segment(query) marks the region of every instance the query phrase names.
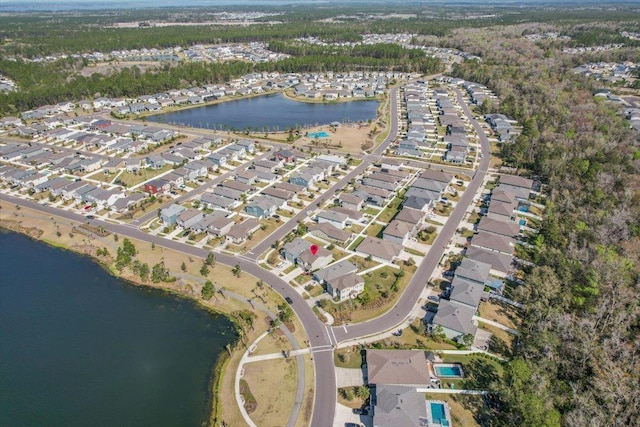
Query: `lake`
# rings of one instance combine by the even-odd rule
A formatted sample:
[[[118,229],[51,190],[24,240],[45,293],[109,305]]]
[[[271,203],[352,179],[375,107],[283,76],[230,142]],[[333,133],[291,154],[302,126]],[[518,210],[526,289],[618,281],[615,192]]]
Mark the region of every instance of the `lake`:
[[[191,302],[154,289],[136,287],[111,276],[88,258],[34,241],[15,233],[0,230],[0,426],[200,426],[208,418],[210,405],[209,387],[215,362],[227,343],[237,339],[232,324],[226,317],[214,315]]]
[[[220,103],[149,116],[147,120],[155,122],[181,124],[188,126],[222,130],[227,129],[257,129],[262,132],[265,128],[271,131],[281,131],[298,126],[305,127],[319,125],[327,125],[334,121],[345,122],[356,122],[376,119],[379,102],[372,100],[363,100],[335,103],[311,103],[295,101],[287,98],[283,94],[279,93],[228,101]]]

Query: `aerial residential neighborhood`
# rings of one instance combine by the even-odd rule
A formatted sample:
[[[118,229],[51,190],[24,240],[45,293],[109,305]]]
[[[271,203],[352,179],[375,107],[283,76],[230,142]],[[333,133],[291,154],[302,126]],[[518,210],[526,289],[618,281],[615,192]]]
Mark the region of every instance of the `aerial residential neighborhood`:
[[[306,96],[314,89],[327,99],[327,87],[371,88],[371,98],[384,90],[391,78],[408,82],[397,89],[397,120],[404,128],[375,162],[338,151],[319,152],[315,138],[294,147],[257,138],[235,137],[216,129],[203,132],[172,125],[140,124],[123,119],[137,107],[141,113],[166,98],[157,95],[130,100],[103,99],[60,104],[22,113],[20,118],[3,118],[2,127],[7,139],[0,148],[3,193],[85,216],[89,222],[98,221],[133,225],[151,236],[187,244],[216,253],[255,257],[260,266],[286,281],[317,314],[320,321],[332,327],[369,319],[389,305],[401,289],[418,279],[416,271],[431,254],[434,242],[446,224],[458,231],[449,242],[414,311],[425,333],[465,349],[488,352],[493,334],[484,326],[478,307],[503,298],[505,280],[517,280],[517,248],[524,233],[536,233],[540,216],[529,211],[541,212],[539,183],[515,175],[492,173],[470,197],[461,222],[452,224],[450,219],[483,158],[482,138],[508,144],[518,133],[518,124],[504,115],[492,114],[476,118],[463,110],[496,98],[486,87],[458,79],[440,78],[430,82],[411,75],[288,75],[266,74],[246,76],[231,84],[236,90],[260,87],[271,90],[293,87],[296,94]],[[385,362],[393,380],[377,380],[376,353],[367,354],[361,379],[351,386],[375,387],[377,400],[366,409],[345,415],[345,420],[372,417],[373,425],[386,425],[404,417],[419,426],[420,418],[452,423],[448,404],[438,399],[414,404],[416,389],[440,390],[445,378],[429,367],[424,382],[400,370],[400,362]],[[197,102],[229,95],[209,87],[192,89],[173,96],[199,97]],[[385,357],[391,360],[424,356],[386,350]],[[386,403],[399,393],[406,395],[401,404]],[[273,242],[268,235],[279,230],[288,232]],[[427,356],[426,366],[442,357],[432,353]],[[349,124],[332,123],[335,132]],[[319,248],[313,255],[308,248],[315,244]]]
[[[0,425],[126,425],[339,427],[638,426],[638,329],[640,117],[639,23],[637,6],[611,0],[583,4],[526,2],[320,2],[165,1],[133,3],[25,0],[0,4],[0,315]]]

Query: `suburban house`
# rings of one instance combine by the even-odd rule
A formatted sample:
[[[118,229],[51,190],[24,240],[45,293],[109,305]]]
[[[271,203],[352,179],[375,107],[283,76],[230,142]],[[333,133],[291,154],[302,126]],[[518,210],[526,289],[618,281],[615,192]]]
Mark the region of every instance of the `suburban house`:
[[[260,229],[261,225],[257,219],[253,218],[250,218],[241,223],[233,225],[229,231],[226,235],[226,241],[236,245],[241,244],[247,240],[249,236],[250,236],[259,229]]]
[[[373,407],[373,427],[397,426],[410,427],[424,427],[432,424],[428,422],[427,404],[429,404],[425,397],[424,393],[418,392],[415,387],[388,385],[382,385],[376,386],[376,398]]]
[[[429,352],[418,350],[389,350],[367,349],[366,354],[368,381],[370,385],[399,385],[417,387],[427,387],[431,385],[431,362],[434,358],[433,354]]]
[[[297,156],[293,152],[289,150],[284,149],[282,150],[276,151],[273,155],[273,159],[276,161],[280,162],[284,162],[286,164],[293,164],[297,161]]]
[[[250,185],[255,183],[257,178],[258,174],[255,170],[245,170],[236,173],[235,178],[236,181],[245,184]]]
[[[272,187],[265,187],[260,194],[281,200],[284,203],[290,201],[295,201],[297,198],[296,193],[289,191],[276,188]]]
[[[330,281],[348,274],[356,273],[359,268],[348,260],[344,259],[319,270],[314,272],[313,276],[315,280],[324,285]]]
[[[207,156],[206,160],[213,164],[217,166],[222,166],[226,165],[228,160],[226,155],[222,153],[218,152],[215,152]]]
[[[176,223],[180,226],[185,229],[189,229],[203,219],[204,219],[205,215],[203,212],[197,209],[187,209],[178,215]]]
[[[218,237],[227,233],[234,224],[233,219],[226,217],[225,213],[221,211],[216,211],[207,215],[195,224],[190,227],[192,231],[197,232],[195,233],[207,232],[212,235]]]
[[[513,255],[515,248],[515,239],[499,235],[486,232],[478,232],[471,240],[471,246],[474,246],[502,253],[508,255]]]
[[[469,280],[482,285],[488,280],[490,272],[490,266],[489,264],[468,258],[464,258],[455,270],[455,276]]]
[[[257,172],[261,172],[276,173],[281,166],[283,162],[277,162],[265,160],[261,160],[253,163],[253,167]]]
[[[250,154],[254,154],[255,152],[255,143],[252,141],[242,139],[244,140],[240,140],[235,144],[244,148],[246,153]]]
[[[140,201],[144,199],[144,195],[140,193],[132,193],[134,194],[117,199],[113,204],[111,208],[116,212],[123,213],[132,208],[136,206]]]
[[[318,250],[315,255],[311,253],[310,248],[309,250],[310,245],[308,245],[307,249],[300,254],[297,258],[296,262],[298,266],[302,267],[304,271],[309,272],[324,268],[332,262],[333,258],[332,252],[320,246],[319,245]]]
[[[369,255],[374,259],[384,262],[392,262],[398,258],[402,251],[402,246],[396,243],[368,236],[367,235],[357,248],[357,251],[369,256]]]
[[[232,199],[215,194],[204,192],[200,197],[200,201],[203,207],[210,209],[215,209],[230,210],[239,203]]]
[[[259,195],[250,201],[244,209],[244,212],[260,219],[272,217],[276,212],[278,208],[282,205],[282,201],[276,199],[269,196]]]
[[[508,203],[500,201],[495,200],[491,200],[488,210],[487,215],[490,218],[495,219],[500,221],[509,222],[513,220],[514,216],[514,212],[517,207],[517,203],[515,202]]]
[[[298,258],[304,251],[309,249],[311,244],[309,242],[302,239],[297,236],[294,240],[284,245],[280,252],[285,259],[293,264],[296,264]]]
[[[480,303],[484,288],[484,283],[481,284],[458,276],[456,274],[451,284],[451,290],[449,296],[449,301],[455,301],[468,306],[476,310]]]
[[[348,241],[351,237],[352,234],[349,232],[336,227],[328,222],[323,223],[310,225],[308,229],[310,233],[319,237],[325,239],[336,241],[343,243]]]
[[[456,301],[440,300],[437,313],[435,315],[432,322],[434,326],[440,326],[446,336],[450,339],[455,340],[467,334],[476,335],[477,327],[472,318],[476,312],[476,308],[470,306]]]
[[[512,256],[477,247],[472,246],[466,249],[466,255],[469,259],[486,264],[490,265],[490,273],[491,275],[503,278],[507,276],[511,273],[513,261]]]
[[[482,217],[477,226],[477,231],[481,231],[491,233],[508,237],[514,238],[518,236],[520,231],[520,227],[517,223],[513,222],[507,222],[487,217]]]
[[[394,219],[387,225],[383,231],[383,239],[386,241],[392,242],[400,245],[404,245],[407,240],[411,238],[414,230],[414,227],[410,224],[406,222]]]
[[[513,192],[517,196],[522,199],[527,200],[533,188],[533,180],[518,176],[514,175],[501,175],[499,180],[500,184],[498,187],[499,190]]]
[[[166,208],[161,209],[160,217],[163,223],[167,225],[173,225],[177,223],[178,216],[187,209],[177,204],[172,204]]]
[[[364,200],[360,197],[357,196],[352,193],[342,193],[339,197],[339,202],[341,207],[352,210],[358,211],[362,209],[364,204]]]
[[[344,229],[347,224],[351,222],[349,216],[343,213],[329,210],[330,211],[321,211],[316,215],[316,219],[318,224],[328,223],[335,227],[340,229]]]
[[[365,283],[363,278],[353,272],[340,276],[331,278],[325,281],[326,286],[326,290],[332,297],[340,302],[344,301],[348,299],[355,298],[363,292]]]
[[[150,155],[145,158],[145,163],[147,167],[154,169],[160,169],[164,167],[165,165],[165,160],[162,156],[155,154],[151,155]]]

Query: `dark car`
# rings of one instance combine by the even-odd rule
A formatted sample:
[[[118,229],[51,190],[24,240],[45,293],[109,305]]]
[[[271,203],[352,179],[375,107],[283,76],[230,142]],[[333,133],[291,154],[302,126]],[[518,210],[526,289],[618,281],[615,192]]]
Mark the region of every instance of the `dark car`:
[[[286,297],[285,299],[287,303],[292,304],[293,302],[293,301],[290,297]]]
[[[368,415],[368,411],[366,409],[360,408],[354,408],[353,411],[354,414],[361,415]]]

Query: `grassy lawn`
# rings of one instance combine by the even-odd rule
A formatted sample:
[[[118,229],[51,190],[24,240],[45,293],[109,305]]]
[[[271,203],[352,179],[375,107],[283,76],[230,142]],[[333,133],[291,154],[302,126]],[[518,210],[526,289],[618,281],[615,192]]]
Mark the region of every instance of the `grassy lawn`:
[[[410,254],[418,256],[422,256],[426,255],[424,253],[411,248],[406,247],[402,249]],[[436,233],[432,233],[433,236]]]
[[[286,268],[283,272],[285,274],[287,274],[291,272],[296,268],[298,267],[294,264]]]
[[[462,381],[461,386],[467,389],[487,390],[490,386],[492,380],[503,375],[504,371],[503,363],[492,357],[481,354],[471,354],[467,355],[455,354],[442,354],[441,357],[445,363],[462,363],[465,377]]]
[[[256,347],[252,355],[262,355],[267,354],[280,353],[283,351],[292,350],[292,346],[285,336],[277,333],[270,333],[261,340]]]
[[[469,216],[468,220],[471,224],[475,224],[479,221],[480,217],[480,215],[475,211],[473,211]]]
[[[456,426],[473,427],[478,427],[481,425],[475,420],[475,415],[484,404],[482,396],[466,395],[456,395],[437,393],[430,394],[426,392],[425,396],[427,400],[433,400],[444,401],[449,405],[452,419],[452,424]]]
[[[159,169],[143,169],[137,174],[127,172],[123,172],[119,177],[120,181],[125,184],[127,188],[131,187],[151,179],[159,175],[172,169],[171,165],[166,165]]]
[[[311,280],[311,276],[306,274],[301,274],[297,276],[294,280],[297,284],[302,285],[306,283]]]
[[[268,360],[244,365],[244,374],[243,379],[245,379],[256,401],[255,411],[250,414],[251,418],[261,426],[281,426],[286,424],[295,400],[295,392],[297,384],[296,364],[295,357],[288,360],[280,359]]]
[[[334,362],[336,367],[349,368],[361,368],[363,361],[362,355],[360,351],[357,347],[348,347],[346,348],[339,349],[334,352]]]
[[[304,400],[296,423],[296,427],[304,427],[309,426],[313,407],[314,387],[314,372],[313,363],[310,355],[304,355],[305,376]]]
[[[497,354],[506,358],[511,358],[511,350],[513,347],[513,342],[516,337],[515,335],[494,326],[479,321],[479,327],[489,332],[493,335],[489,343],[489,351]]]
[[[479,315],[484,318],[495,321],[503,325],[513,329],[517,329],[519,322],[519,310],[516,308],[507,304],[499,302],[490,302],[481,302],[479,309]]]
[[[403,266],[404,276],[398,278],[397,283],[397,291],[392,291],[392,286],[396,279],[396,274],[400,271],[387,266],[366,274],[362,277],[365,281],[365,292],[370,296],[370,300],[366,305],[356,300],[339,304],[328,303],[324,308],[334,316],[337,325],[344,322],[357,323],[377,317],[390,309],[397,300],[406,286],[416,269],[416,266]]]
[[[386,226],[379,224],[375,223],[368,226],[365,233],[369,236],[374,237],[381,237],[382,235],[382,231],[385,227]]]
[[[259,222],[267,227],[264,230],[261,228],[256,231],[251,237],[252,238],[245,243],[248,248],[251,248],[260,242],[264,239],[270,234],[278,227],[283,223],[278,220],[277,222],[273,218],[268,220],[263,220]]]
[[[435,240],[438,234],[439,233],[434,232],[432,233],[425,234],[427,238],[424,240],[420,239],[420,242],[427,245],[432,245]]]
[[[421,334],[419,325],[423,321],[420,319],[415,319],[409,327],[404,329],[402,335],[398,337],[394,337],[387,340],[380,341],[383,347],[396,346],[393,344],[398,343],[401,347],[408,348],[421,348],[431,350],[456,349],[455,346],[446,342],[440,342],[433,340],[430,336]]]
[[[355,250],[355,248],[357,248],[359,244],[363,241],[365,237],[364,236],[360,236],[350,245],[348,249],[351,250]]]
[[[368,214],[374,216],[378,214],[380,210],[369,206],[362,211],[366,214]]]
[[[390,222],[393,217],[397,214],[400,209],[399,207],[403,200],[402,197],[396,196],[388,206],[384,210],[377,219],[382,222]]]
[[[305,289],[309,294],[312,297],[316,297],[322,294],[324,291],[323,287],[320,285],[315,285],[317,286],[312,286],[309,290]]]

